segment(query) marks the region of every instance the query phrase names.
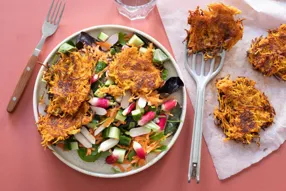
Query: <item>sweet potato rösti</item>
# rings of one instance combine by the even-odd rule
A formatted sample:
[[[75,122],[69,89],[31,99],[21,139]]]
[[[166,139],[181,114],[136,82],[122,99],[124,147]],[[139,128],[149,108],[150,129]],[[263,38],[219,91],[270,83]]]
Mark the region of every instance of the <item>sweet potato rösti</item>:
[[[242,12],[236,8],[231,6],[227,6],[221,3],[214,3],[209,5],[208,6],[208,10],[203,10],[198,7],[195,11],[189,11],[188,24],[190,25],[190,29],[187,36],[187,46],[189,54],[200,52],[204,53],[205,59],[209,59],[215,57],[222,49],[229,50],[242,38],[243,34],[243,26],[242,19],[235,19],[234,16]]]
[[[219,127],[223,129],[224,134],[226,135],[226,139],[244,143],[249,144],[252,142],[260,143],[260,137],[259,133],[261,129],[264,129],[268,127],[273,123],[275,112],[268,99],[264,94],[264,93],[255,88],[255,82],[245,77],[239,77],[233,81],[229,79],[229,76],[228,76],[217,81],[216,84],[218,95],[219,107],[215,109],[214,114],[215,119],[216,123]]]
[[[259,37],[253,40],[250,48],[247,53],[248,59],[254,68],[259,71],[266,76],[275,76],[285,81],[286,81],[286,24],[282,24],[278,29],[270,30],[268,32],[268,37]]]

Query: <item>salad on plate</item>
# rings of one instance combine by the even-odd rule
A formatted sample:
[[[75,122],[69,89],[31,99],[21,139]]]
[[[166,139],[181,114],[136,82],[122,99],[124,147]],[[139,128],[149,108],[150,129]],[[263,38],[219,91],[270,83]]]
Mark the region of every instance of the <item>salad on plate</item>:
[[[150,41],[139,34],[119,32],[109,36],[103,32],[94,37],[85,32],[81,32],[74,41],[70,41],[62,44],[53,58],[47,65],[41,81],[46,82],[46,93],[42,96],[38,108],[40,116],[37,124],[42,140],[43,147],[53,145],[61,148],[65,151],[77,151],[79,157],[86,162],[94,162],[101,157],[105,158],[106,163],[112,165],[112,169],[116,172],[124,172],[145,165],[149,153],[159,153],[167,149],[164,141],[175,133],[180,123],[182,108],[172,93],[178,91],[184,84],[179,77],[168,77],[168,71],[164,66],[164,62],[170,58],[160,49],[154,46]]]

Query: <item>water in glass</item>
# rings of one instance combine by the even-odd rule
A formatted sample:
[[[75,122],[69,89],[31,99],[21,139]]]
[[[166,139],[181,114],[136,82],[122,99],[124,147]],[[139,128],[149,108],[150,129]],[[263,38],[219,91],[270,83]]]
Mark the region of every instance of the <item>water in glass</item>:
[[[124,16],[125,16],[131,20],[142,19],[146,18],[148,15],[153,9],[156,3],[156,0],[115,0],[117,8],[120,14],[121,14]]]

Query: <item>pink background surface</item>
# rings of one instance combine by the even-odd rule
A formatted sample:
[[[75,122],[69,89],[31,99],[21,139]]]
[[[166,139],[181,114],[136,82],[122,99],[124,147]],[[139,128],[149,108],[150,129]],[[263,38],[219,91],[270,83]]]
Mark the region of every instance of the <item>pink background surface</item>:
[[[1,0],[0,5],[1,43],[0,47],[1,53],[0,62],[1,66],[0,75],[0,87],[1,91],[0,104],[0,190],[6,191],[15,190],[99,190],[103,191],[108,190],[126,191],[133,190],[162,190],[166,191],[205,190],[235,191],[242,190],[278,191],[286,190],[285,178],[286,162],[286,148],[283,144],[279,150],[252,167],[224,181],[218,180],[213,164],[205,143],[202,148],[202,158],[201,181],[199,185],[187,183],[187,176],[189,153],[189,149],[191,142],[191,136],[193,111],[189,100],[186,120],[182,131],[176,143],[168,154],[160,161],[148,169],[138,174],[128,177],[117,179],[105,179],[87,176],[71,169],[60,161],[48,150],[44,150],[40,144],[40,137],[35,127],[32,108],[32,93],[35,79],[40,66],[38,65],[17,109],[13,114],[7,114],[6,106],[24,66],[41,36],[41,27],[51,0],[31,0],[19,1],[13,0],[7,1]],[[148,33],[159,41],[171,52],[171,49],[161,22],[157,9],[152,12],[146,20],[138,21],[131,21],[119,15],[112,0],[105,1],[89,0],[68,0],[64,15],[57,33],[47,40],[39,59],[42,62],[56,44],[72,33],[90,26],[104,24],[119,24],[133,27]]]

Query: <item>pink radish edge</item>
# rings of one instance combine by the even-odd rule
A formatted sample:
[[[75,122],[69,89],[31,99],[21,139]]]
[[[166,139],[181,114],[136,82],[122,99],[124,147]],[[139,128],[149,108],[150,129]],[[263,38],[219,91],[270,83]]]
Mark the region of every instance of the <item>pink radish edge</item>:
[[[124,116],[129,115],[127,114],[131,113],[131,111],[135,108],[136,104],[134,103],[132,103],[125,109],[124,110],[122,113]]]
[[[144,115],[142,117],[138,122],[138,125],[141,126],[145,125],[146,124],[155,118],[156,114],[154,111],[150,111],[148,112]]]
[[[98,74],[95,74],[95,75],[91,77],[90,82],[91,84],[97,81],[99,77]]]
[[[167,101],[162,104],[162,110],[165,111],[169,111],[173,109],[175,106],[176,108],[177,102],[177,100],[173,99],[171,100],[169,100]]]
[[[110,155],[107,157],[106,156],[106,160],[105,160],[107,164],[113,164],[117,162],[118,158],[119,157],[112,154]]]
[[[111,103],[110,100],[104,98],[100,98],[94,97],[90,99],[89,102],[90,104],[96,107],[107,108],[111,105],[113,105],[112,101]]]
[[[133,142],[133,149],[134,149],[136,153],[139,158],[144,159],[146,158],[146,154],[144,150],[140,144],[138,142],[134,141]]]
[[[160,128],[161,131],[165,129],[166,124],[167,120],[167,115],[165,114],[160,114],[159,117],[159,121],[160,122],[156,123]]]

